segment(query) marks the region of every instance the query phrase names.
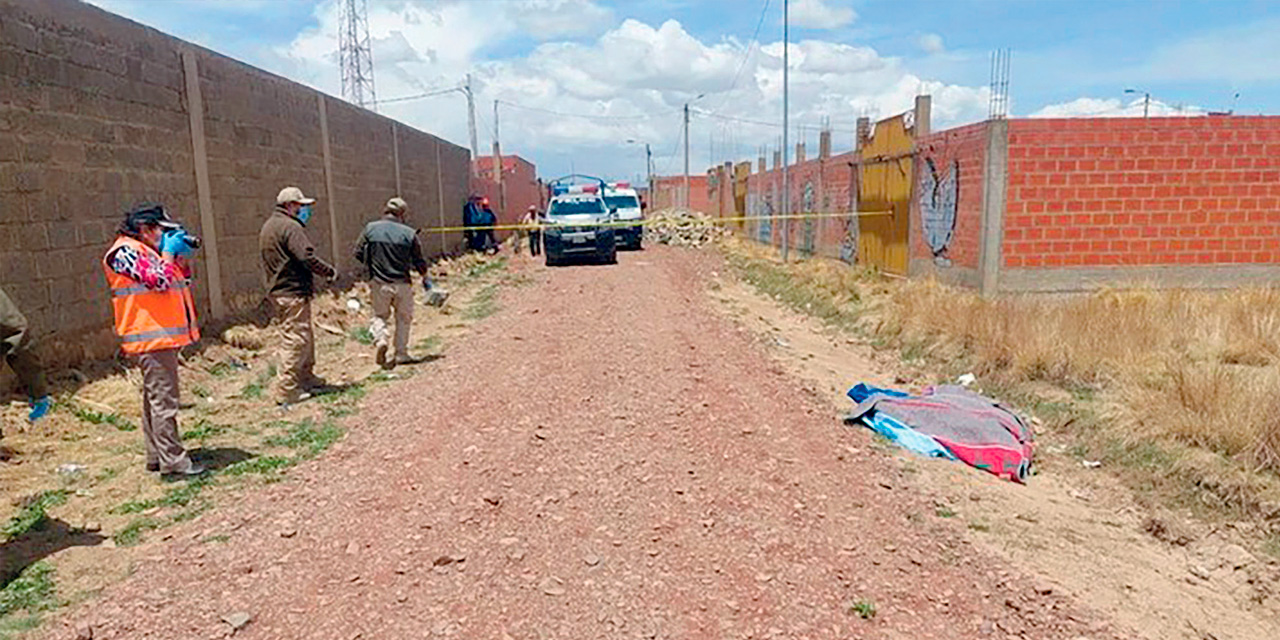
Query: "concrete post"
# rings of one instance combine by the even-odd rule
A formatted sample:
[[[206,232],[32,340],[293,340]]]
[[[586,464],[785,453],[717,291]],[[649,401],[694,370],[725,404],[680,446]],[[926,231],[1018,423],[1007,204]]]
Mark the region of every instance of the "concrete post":
[[[1002,249],[1006,200],[1008,160],[1008,121],[1004,119],[988,120],[983,183],[983,201],[981,235],[979,252],[980,280],[980,293],[985,296],[994,296],[999,290],[999,279],[1002,262]]]
[[[204,246],[203,250],[210,293],[210,312],[214,319],[223,317],[225,313],[218,244],[219,235],[212,203],[203,113],[203,103],[199,81],[197,60],[193,51],[184,48],[181,55],[185,80],[197,195],[202,232],[204,236]]]
[[[773,169],[777,170],[781,168],[782,160],[782,154],[780,150],[773,152]]]
[[[870,118],[864,116],[857,119],[855,139],[854,145],[856,149],[861,149],[865,142],[869,140],[871,133],[871,125]]]
[[[795,148],[795,162],[797,165],[806,162],[806,157],[805,146],[804,142],[797,142]]]
[[[931,96],[927,95],[921,95],[915,97],[914,108],[914,136],[918,138],[929,135],[931,131]]]
[[[831,130],[824,130],[820,133],[819,142],[819,150],[818,155],[820,159],[825,160],[831,156],[832,146]]]
[[[327,104],[325,94],[317,92],[317,98],[321,129],[323,162],[325,179],[326,199],[330,231],[332,260],[335,266],[339,265],[339,238],[335,195],[330,136],[327,118]]]

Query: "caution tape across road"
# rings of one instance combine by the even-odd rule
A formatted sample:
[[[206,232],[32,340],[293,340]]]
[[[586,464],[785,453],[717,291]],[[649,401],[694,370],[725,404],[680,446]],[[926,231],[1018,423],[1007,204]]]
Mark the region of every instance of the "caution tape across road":
[[[772,221],[806,219],[868,217],[892,215],[893,211],[868,211],[859,212],[805,213],[800,214],[715,217],[675,219],[671,218],[647,218],[636,220],[601,222],[563,223],[563,226],[578,228],[586,227],[613,228],[644,226],[656,223],[678,224],[682,222],[717,224],[767,220]],[[483,225],[438,227],[422,228],[423,233],[450,233],[486,230],[504,231],[513,230],[537,230],[560,226],[561,223],[528,224]]]

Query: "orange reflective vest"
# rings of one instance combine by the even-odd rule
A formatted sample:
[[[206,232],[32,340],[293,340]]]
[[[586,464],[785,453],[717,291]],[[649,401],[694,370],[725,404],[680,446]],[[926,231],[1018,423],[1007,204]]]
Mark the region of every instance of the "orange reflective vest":
[[[103,265],[112,294],[116,334],[122,338],[121,350],[130,355],[179,348],[198,341],[200,337],[191,290],[186,280],[175,283],[167,290],[149,290],[140,282],[114,271],[107,261],[118,248],[127,246],[156,260],[162,259],[156,251],[141,241],[121,235],[103,258]]]

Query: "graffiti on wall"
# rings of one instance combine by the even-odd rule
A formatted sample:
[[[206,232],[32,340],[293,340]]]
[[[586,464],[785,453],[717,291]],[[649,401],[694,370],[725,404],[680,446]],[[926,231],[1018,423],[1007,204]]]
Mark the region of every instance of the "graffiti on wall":
[[[950,166],[944,168],[945,174],[940,176],[938,167],[933,158],[926,158],[921,170],[921,175],[917,194],[921,219],[921,228],[926,245],[931,249],[936,265],[947,267],[951,266],[948,250],[955,233],[957,207],[958,203],[958,188],[960,176],[959,162],[953,160]]]
[[[804,217],[803,251],[808,254],[814,253],[815,237],[815,220],[811,217]],[[814,187],[812,181],[807,181],[803,191],[801,212],[806,213],[814,213],[816,210],[816,200]]]
[[[772,203],[770,199],[759,193],[747,193],[747,214],[755,219],[757,241],[768,244],[772,241],[772,222],[771,218],[774,214]]]
[[[839,255],[841,260],[849,264],[853,264],[857,261],[857,257],[860,228],[860,222],[856,214],[848,216],[844,219],[844,235],[840,247]]]

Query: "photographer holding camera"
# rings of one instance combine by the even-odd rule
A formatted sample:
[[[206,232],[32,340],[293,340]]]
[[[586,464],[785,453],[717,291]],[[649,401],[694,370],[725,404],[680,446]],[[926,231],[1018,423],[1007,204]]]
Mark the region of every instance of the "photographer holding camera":
[[[201,475],[205,470],[190,459],[180,439],[177,419],[179,404],[178,351],[200,339],[190,281],[191,272],[187,260],[200,245],[199,238],[186,232],[179,223],[171,219],[162,205],[146,204],[129,211],[118,230],[118,236],[103,258],[103,267],[111,290],[116,332],[122,341],[121,350],[137,360],[143,375],[142,424],[146,447],[147,471],[160,472],[166,479]]]

